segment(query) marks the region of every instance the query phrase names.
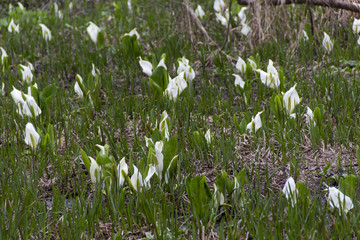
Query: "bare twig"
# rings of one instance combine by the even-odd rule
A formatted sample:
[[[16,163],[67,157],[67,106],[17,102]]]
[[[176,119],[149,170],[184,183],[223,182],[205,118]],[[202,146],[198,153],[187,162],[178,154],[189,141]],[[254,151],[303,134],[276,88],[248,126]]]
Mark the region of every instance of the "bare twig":
[[[206,41],[211,43],[215,43],[208,34],[207,32],[198,18],[195,13],[193,9],[192,9],[188,0],[184,0],[183,4],[193,20],[204,36]]]
[[[355,12],[360,12],[360,4],[358,3],[349,2],[338,0],[286,0],[284,1],[280,0],[269,0],[261,2],[262,6],[266,2],[266,4],[274,5],[289,4],[307,4],[321,6],[335,8],[352,11]],[[258,0],[238,0],[238,4],[243,5],[249,5],[253,4]]]
[[[204,36],[207,43],[213,45],[215,45],[218,49],[213,52],[212,52],[211,56],[212,55],[219,53],[220,53],[226,56],[227,60],[231,62],[236,61],[237,59],[225,53],[219,46],[209,35],[204,27],[196,15],[193,9],[191,8],[189,0],[184,0],[183,4],[192,19],[196,25],[200,30]]]

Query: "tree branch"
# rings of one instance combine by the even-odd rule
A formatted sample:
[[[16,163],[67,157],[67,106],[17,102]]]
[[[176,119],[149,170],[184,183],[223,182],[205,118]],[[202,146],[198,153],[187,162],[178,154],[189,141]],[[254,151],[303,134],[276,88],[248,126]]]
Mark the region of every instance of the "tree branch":
[[[340,0],[327,0],[329,1],[323,0],[273,0],[265,0],[260,3],[263,4],[266,2],[267,4],[274,5],[281,5],[282,3],[287,4],[308,4],[327,7],[335,8],[340,9],[347,10],[355,12],[360,12],[360,4],[351,2],[348,2]],[[254,4],[254,2],[259,0],[238,0],[238,4],[243,5],[249,5]]]

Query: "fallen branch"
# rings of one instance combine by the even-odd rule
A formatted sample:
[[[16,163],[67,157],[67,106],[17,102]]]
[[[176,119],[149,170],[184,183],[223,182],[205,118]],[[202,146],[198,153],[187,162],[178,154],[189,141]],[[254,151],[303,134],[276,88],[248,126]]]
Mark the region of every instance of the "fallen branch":
[[[265,2],[270,5],[292,4],[308,4],[312,5],[328,7],[340,9],[347,10],[355,12],[360,12],[360,4],[356,3],[348,2],[340,0],[288,0],[266,0],[261,3],[263,5]],[[243,5],[250,5],[256,3],[254,2],[259,0],[238,0],[238,4]]]
[[[223,54],[227,59],[228,61],[233,62],[237,60],[237,59],[225,53],[222,49],[209,35],[204,27],[201,22],[196,15],[194,11],[191,7],[189,0],[184,0],[183,4],[190,16],[196,25],[200,30],[204,36],[207,43],[213,45],[215,45],[217,48],[208,58],[219,53]]]

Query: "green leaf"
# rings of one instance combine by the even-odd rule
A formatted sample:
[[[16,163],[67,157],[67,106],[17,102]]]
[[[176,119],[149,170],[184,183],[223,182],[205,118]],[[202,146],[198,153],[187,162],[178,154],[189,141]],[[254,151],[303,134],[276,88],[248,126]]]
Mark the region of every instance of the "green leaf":
[[[240,186],[240,189],[243,189],[244,185],[248,182],[246,177],[245,168],[243,168],[240,172],[235,175],[235,177],[237,180]]]
[[[169,82],[168,78],[168,74],[166,70],[166,69],[161,66],[155,69],[149,79],[149,83],[150,87],[154,93],[156,97],[160,98],[163,94],[164,90],[166,89]]]
[[[42,92],[40,94],[40,98],[45,104],[47,106],[49,105],[51,101],[54,97],[57,91],[57,89],[54,83],[53,83],[44,88]]]
[[[348,175],[347,175],[343,178],[340,179],[339,184],[339,190],[343,193],[348,196],[353,200],[355,200],[355,193],[356,186],[358,182],[358,178],[356,175],[350,174]]]
[[[98,33],[97,40],[97,45],[100,50],[104,45],[105,43],[105,38],[104,33],[105,32],[101,31]]]
[[[176,134],[167,142],[165,142],[163,148],[162,153],[164,157],[163,162],[164,160],[164,169],[167,169],[171,161],[176,154],[177,152],[177,134]]]
[[[243,118],[240,124],[240,134],[244,134],[245,133],[248,122],[246,119],[247,118]]]
[[[242,134],[241,130],[240,125],[237,118],[235,114],[233,115],[233,119],[235,126],[240,134]]]
[[[85,166],[88,171],[89,173],[90,171],[90,164],[91,166],[90,160],[87,155],[85,151],[82,149],[80,149],[81,154],[81,158]]]

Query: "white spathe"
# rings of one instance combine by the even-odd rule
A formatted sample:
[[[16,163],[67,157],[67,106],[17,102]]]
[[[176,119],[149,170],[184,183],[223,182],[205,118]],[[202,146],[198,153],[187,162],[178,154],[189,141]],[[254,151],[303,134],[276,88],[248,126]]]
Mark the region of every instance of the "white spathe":
[[[208,129],[205,135],[205,138],[208,144],[212,143],[211,142],[211,134],[210,129]]]
[[[240,76],[236,74],[232,74],[235,78],[235,86],[238,86],[242,88],[243,90],[244,88],[245,82],[243,80]]]
[[[352,31],[353,29],[354,34],[359,34],[360,32],[360,19],[356,19],[355,17],[352,27]]]
[[[134,29],[132,29],[129,33],[125,33],[124,36],[128,36],[132,37],[132,36],[136,35],[136,36],[139,41],[140,37],[140,36],[135,27]]]
[[[189,64],[189,60],[184,57],[180,58],[182,59],[178,59],[178,63],[179,65],[177,69],[177,74],[179,75],[183,72],[185,73],[184,78],[189,82],[191,82],[195,77],[195,72],[191,66]]]
[[[339,209],[339,213],[341,213],[341,209],[345,214],[353,208],[353,204],[351,198],[342,193],[341,191],[334,187],[329,187],[328,192],[329,190],[328,199],[330,206],[334,208],[335,207]]]
[[[164,92],[164,94],[174,101],[176,101],[177,98],[183,91],[187,87],[187,83],[185,79],[184,78],[185,73],[184,72],[182,73],[173,79],[172,80],[169,75],[169,79],[169,83],[167,87]]]
[[[245,23],[246,22],[246,18],[245,11],[249,8],[247,7],[242,7],[238,14],[239,20],[240,18],[241,23]]]
[[[101,167],[97,164],[96,160],[91,157],[89,157],[90,161],[91,161],[90,170],[90,175],[92,183],[95,184],[99,182],[101,177]]]
[[[144,73],[148,76],[150,77],[152,74],[153,67],[151,62],[150,62],[146,60],[144,60],[140,57],[139,63],[142,69],[143,73]]]
[[[216,12],[219,12],[225,9],[225,2],[222,0],[215,0],[214,3],[213,7]]]
[[[223,13],[216,13],[216,20],[222,24],[223,26],[227,26],[228,24],[228,19],[221,14]]]
[[[200,5],[198,5],[195,11],[195,15],[200,19],[201,19],[205,16],[205,12],[204,11]]]
[[[15,88],[12,90],[11,95],[15,103],[18,107],[17,112],[22,116],[24,115],[32,117],[32,113],[31,109],[35,110],[34,111],[35,117],[41,114],[41,110],[37,104],[35,100],[31,95],[25,94]]]
[[[91,73],[93,77],[97,77],[95,76],[100,74],[100,73],[99,69],[95,67],[94,63],[92,63],[92,68]]]
[[[20,64],[18,65],[22,68],[20,69],[22,76],[22,81],[25,83],[31,83],[33,79],[33,74],[30,68],[30,67]]]
[[[155,143],[155,155],[157,160],[157,164],[155,166],[156,170],[156,174],[157,174],[161,182],[162,177],[163,165],[164,164],[163,161],[164,157],[162,153],[163,147],[163,141],[159,141]]]
[[[283,97],[283,104],[288,113],[288,114],[292,114],[294,109],[300,102],[301,101],[297,92],[295,88],[296,88],[296,84],[286,92]]]
[[[223,194],[224,193],[221,193],[218,189],[217,185],[215,183],[214,186],[214,193],[213,198],[215,207],[219,207],[217,206],[224,204],[225,200],[225,198]]]
[[[13,19],[11,19],[11,21],[9,25],[8,26],[8,30],[11,34],[13,32],[15,33],[19,33],[19,25],[20,24],[16,25]]]
[[[123,174],[128,175],[128,166],[125,161],[125,157],[123,157],[119,163],[117,167],[118,173],[119,187],[122,187],[123,185],[125,180],[124,176],[125,175]]]
[[[307,112],[305,114],[306,120],[308,124],[312,124],[311,123],[315,126],[316,124],[314,120],[314,117],[313,112],[308,106],[307,108]]]
[[[41,26],[42,31],[42,35],[45,41],[50,41],[52,38],[51,32],[47,26],[43,24],[39,24],[40,28]]]
[[[333,43],[330,38],[328,34],[324,32],[324,37],[322,43],[323,47],[325,48],[327,52],[331,52],[331,51],[333,47]]]
[[[305,30],[303,30],[303,37],[305,41],[309,40],[309,38]]]
[[[28,123],[26,124],[25,137],[25,143],[31,147],[34,150],[38,144],[40,140],[40,136],[36,131],[32,123]]]
[[[241,33],[245,36],[246,36],[251,32],[251,28],[250,27],[247,23],[243,22],[241,22],[242,28]]]
[[[253,70],[254,72],[257,68],[257,64],[252,60],[248,58],[249,59],[247,59],[249,63]]]
[[[89,22],[89,26],[87,27],[87,31],[92,41],[96,44],[97,44],[98,37],[99,31],[100,33],[100,28],[95,24],[93,22]]]
[[[246,62],[240,57],[239,56],[236,64],[236,68],[242,73],[245,73],[246,69]]]
[[[285,195],[286,198],[291,201],[292,205],[296,204],[296,199],[298,194],[298,190],[296,189],[296,185],[294,179],[291,177],[289,177],[285,183],[283,188],[282,191]]]
[[[80,86],[76,80],[76,82],[74,86],[74,90],[77,95],[82,98],[83,98],[83,91],[82,91]],[[75,78],[78,78],[81,84],[82,82],[83,84],[83,80],[82,78],[78,73]]]
[[[3,49],[5,48],[0,47],[1,53],[2,53],[1,56],[1,63],[2,65],[6,62],[5,61],[8,57],[8,56],[5,50]]]
[[[134,164],[133,166],[134,172],[130,179],[133,187],[137,192],[143,185],[143,179],[141,174],[138,169]]]
[[[262,122],[260,117],[260,113],[261,115],[262,111],[256,114],[255,118],[253,117],[252,116],[252,121],[248,124],[247,125],[246,129],[250,131],[250,133],[253,132],[253,128],[256,134],[257,130],[262,127]]]

